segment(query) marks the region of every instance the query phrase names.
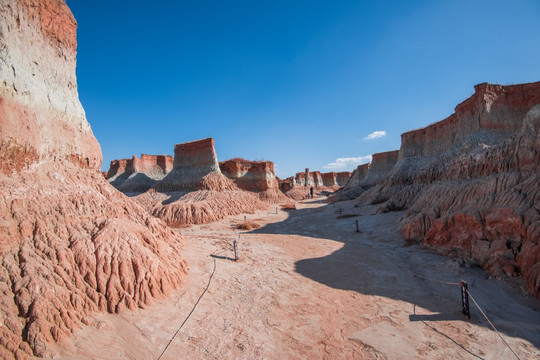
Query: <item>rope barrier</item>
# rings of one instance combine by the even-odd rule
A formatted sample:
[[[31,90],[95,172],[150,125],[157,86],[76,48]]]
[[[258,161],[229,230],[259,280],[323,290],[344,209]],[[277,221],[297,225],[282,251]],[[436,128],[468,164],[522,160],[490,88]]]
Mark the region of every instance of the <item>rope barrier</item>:
[[[461,284],[456,282],[451,282],[436,280],[428,278],[425,277],[411,271],[398,267],[402,270],[410,273],[413,274],[413,275],[431,282],[439,283],[449,285],[461,286]]]
[[[195,310],[200,301],[209,288],[210,284],[216,270],[216,260],[214,257],[214,265],[213,270],[209,278],[207,286],[199,297],[197,301],[188,315],[177,330],[166,346],[161,354],[158,358],[157,360],[160,360],[167,350],[172,342]]]
[[[475,299],[471,294],[468,289],[464,288],[470,298],[472,299],[475,305],[493,329],[501,339],[505,345],[512,353],[518,360],[522,360],[519,357],[505,340],[481,308]],[[416,276],[429,281],[448,285],[452,285],[461,286],[460,283],[441,281],[427,278],[415,273],[399,267],[400,269],[410,273]]]
[[[519,356],[517,355],[495,327],[481,308],[474,298],[467,289],[466,291],[467,293],[473,301],[476,306],[481,313],[501,339],[503,342],[518,360],[520,360]]]

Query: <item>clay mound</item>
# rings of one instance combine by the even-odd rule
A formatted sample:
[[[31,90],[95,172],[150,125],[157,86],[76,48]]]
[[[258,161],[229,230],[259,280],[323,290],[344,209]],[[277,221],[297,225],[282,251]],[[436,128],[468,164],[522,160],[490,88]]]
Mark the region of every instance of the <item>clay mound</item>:
[[[150,303],[152,298],[161,296],[181,284],[186,266],[180,255],[183,238],[116,190],[104,178],[100,171],[101,152],[78,99],[75,72],[76,23],[66,4],[61,0],[31,1],[6,0],[0,8],[0,37],[2,41],[0,76],[3,80],[0,92],[0,358],[8,359],[50,355],[47,350],[48,344],[59,340],[87,321],[89,314],[98,311],[116,312]]]
[[[259,209],[267,209],[268,205],[260,200],[253,193],[237,189],[235,190],[200,190],[188,192],[160,192],[151,190],[145,193],[135,196],[133,199],[139,203],[145,208],[154,216],[163,220],[171,227],[177,227],[187,224],[201,224],[218,221],[228,216],[246,213],[247,214],[252,214]]]
[[[34,171],[0,179],[0,252],[2,259],[0,270],[1,304],[0,313],[5,326],[1,327],[0,357],[7,359],[20,351],[41,356],[46,354],[47,343],[60,340],[86,321],[88,315],[96,311],[118,312],[123,309],[149,304],[152,298],[160,296],[179,286],[186,271],[186,266],[180,255],[183,238],[112,188],[96,170],[82,170],[74,165],[47,164]]]

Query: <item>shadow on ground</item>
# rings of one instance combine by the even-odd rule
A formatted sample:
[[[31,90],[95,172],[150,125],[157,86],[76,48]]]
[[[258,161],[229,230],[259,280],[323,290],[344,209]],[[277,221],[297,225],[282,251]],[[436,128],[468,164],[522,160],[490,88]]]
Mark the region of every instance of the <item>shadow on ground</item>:
[[[470,292],[499,331],[511,336],[523,338],[536,346],[540,347],[540,312],[536,310],[540,305],[536,299],[523,296],[520,281],[505,281],[488,279],[488,275],[481,268],[467,267],[463,261],[435,254],[416,245],[412,245],[402,237],[398,224],[403,212],[370,215],[371,207],[355,208],[350,201],[313,208],[307,208],[289,211],[289,216],[285,221],[269,224],[250,233],[296,235],[311,237],[315,241],[322,239],[342,242],[345,246],[325,257],[305,259],[295,262],[295,269],[301,275],[335,289],[349,290],[368,295],[375,295],[411,303],[410,321],[423,321],[426,325],[430,322],[462,320],[490,328],[489,324],[471,301],[471,320],[466,320],[461,312],[461,291],[459,286],[442,283],[437,281],[456,283],[463,279],[468,283]],[[356,232],[355,220],[358,220],[360,232]],[[338,219],[344,215],[351,216]]]

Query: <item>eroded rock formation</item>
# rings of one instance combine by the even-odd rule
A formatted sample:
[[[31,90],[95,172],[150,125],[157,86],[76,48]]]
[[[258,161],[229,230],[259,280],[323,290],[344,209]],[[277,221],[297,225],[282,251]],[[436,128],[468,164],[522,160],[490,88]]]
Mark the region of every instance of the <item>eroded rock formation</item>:
[[[206,139],[175,145],[174,167],[163,179],[155,183],[151,189],[144,193],[133,198],[153,215],[162,219],[171,226],[178,226],[186,224],[198,224],[216,221],[228,216],[243,213],[252,213],[257,209],[264,209],[268,206],[260,200],[258,196],[246,191],[241,190],[232,180],[223,175],[220,169],[215,150],[213,137]]]
[[[475,94],[458,106],[450,117],[427,127],[403,134],[397,162],[378,184],[362,193],[356,200],[362,203],[380,204],[377,211],[408,210],[401,224],[405,238],[421,240],[423,245],[455,255],[473,259],[495,276],[523,274],[531,292],[540,298],[540,199],[539,173],[540,156],[540,82],[508,86],[485,84],[475,85]]]
[[[0,358],[7,359],[48,355],[47,344],[59,340],[87,321],[88,315],[96,311],[114,312],[150,303],[152,298],[161,296],[180,284],[187,267],[180,254],[183,238],[110,186],[99,171],[102,159],[100,147],[92,132],[78,98],[75,73],[76,23],[64,0],[3,0],[0,6],[0,147]]]
[[[174,157],[167,155],[152,155],[142,154],[140,158],[134,155],[131,159],[123,159],[111,161],[109,169],[107,173],[107,180],[116,188],[125,193],[139,193],[144,192],[151,188],[158,180],[162,180],[173,168]]]
[[[249,161],[244,159],[236,158],[219,163],[221,171],[226,177],[234,181],[239,188],[257,193],[261,200],[273,203],[277,203],[288,202],[290,199],[283,194],[279,188],[279,182],[275,174],[273,162],[267,161]]]
[[[342,186],[346,184],[351,174],[350,172],[339,172],[321,173],[318,171],[312,171],[311,173],[307,167],[304,172],[298,172],[295,176],[280,181],[280,189],[288,196],[293,199],[298,200],[305,198],[310,192],[312,186],[317,193],[325,192],[331,193],[337,190]]]

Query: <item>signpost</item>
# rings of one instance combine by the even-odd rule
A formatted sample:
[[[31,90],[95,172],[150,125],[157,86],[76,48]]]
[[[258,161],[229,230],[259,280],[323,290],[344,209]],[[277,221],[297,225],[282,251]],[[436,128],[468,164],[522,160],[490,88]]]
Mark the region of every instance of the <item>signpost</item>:
[[[470,319],[469,302],[468,291],[468,287],[466,282],[462,280],[461,281],[461,292],[462,306],[462,310],[463,314],[468,318],[466,319]]]

